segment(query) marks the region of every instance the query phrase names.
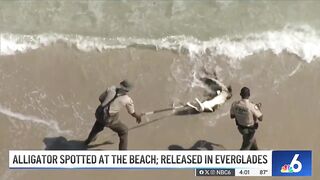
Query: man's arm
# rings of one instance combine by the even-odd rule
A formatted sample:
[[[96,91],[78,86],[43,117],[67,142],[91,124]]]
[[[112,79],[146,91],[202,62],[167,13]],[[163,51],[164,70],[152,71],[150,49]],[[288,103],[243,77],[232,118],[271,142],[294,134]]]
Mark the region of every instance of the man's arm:
[[[260,121],[264,120],[263,119],[263,115],[261,111],[261,108],[262,104],[260,103],[256,104],[254,104],[253,112],[253,116],[256,117],[254,118]]]
[[[114,86],[112,86],[108,88],[99,96],[99,100],[101,104],[107,99],[105,98],[108,98],[107,102],[103,105],[107,105],[105,104],[110,101],[114,96],[115,98],[116,92],[116,87]]]
[[[233,119],[235,118],[234,107],[234,102],[231,106],[230,111],[230,118]]]
[[[117,96],[117,90],[115,86],[113,86],[109,88],[103,93],[101,95],[99,98],[100,101],[102,106],[106,106],[111,100]],[[101,101],[102,99],[102,103]]]
[[[134,112],[135,113],[129,114],[133,117],[136,118],[136,122],[139,124],[141,121],[141,115]]]
[[[129,97],[128,102],[126,105],[126,108],[128,112],[132,117],[136,118],[136,122],[139,123],[141,122],[141,114],[136,113],[134,107],[133,100],[128,96]]]
[[[99,99],[100,103],[104,103],[103,102],[107,96],[108,94],[108,90],[104,91],[99,97]]]
[[[235,120],[235,123],[238,127],[239,125],[235,115],[235,108],[236,102],[232,103],[230,111],[230,118]]]

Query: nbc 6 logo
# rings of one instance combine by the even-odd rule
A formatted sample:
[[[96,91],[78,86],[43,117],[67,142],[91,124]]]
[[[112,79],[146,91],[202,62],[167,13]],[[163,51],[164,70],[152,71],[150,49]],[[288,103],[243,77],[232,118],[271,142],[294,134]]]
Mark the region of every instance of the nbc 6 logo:
[[[304,150],[297,151],[291,150],[293,151],[273,151],[272,154],[272,176],[311,176],[312,174],[312,151]]]
[[[295,154],[290,164],[291,169],[292,167],[293,172],[294,172],[296,173],[301,171],[302,167],[302,163],[299,161],[298,160],[299,154]]]

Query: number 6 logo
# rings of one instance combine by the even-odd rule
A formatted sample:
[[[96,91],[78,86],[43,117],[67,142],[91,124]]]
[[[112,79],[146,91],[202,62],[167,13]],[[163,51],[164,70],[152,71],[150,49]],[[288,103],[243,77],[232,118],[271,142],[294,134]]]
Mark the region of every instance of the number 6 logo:
[[[302,167],[302,163],[301,162],[297,160],[299,156],[299,154],[295,154],[290,164],[291,169],[292,167],[293,172],[295,172],[296,173],[301,171]],[[297,167],[295,167],[296,164]]]

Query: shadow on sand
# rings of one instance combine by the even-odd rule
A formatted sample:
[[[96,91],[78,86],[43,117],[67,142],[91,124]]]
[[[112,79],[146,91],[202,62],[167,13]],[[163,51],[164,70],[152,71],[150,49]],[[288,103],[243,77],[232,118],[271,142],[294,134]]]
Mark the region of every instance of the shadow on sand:
[[[186,148],[186,149],[179,145],[170,145],[168,148],[168,150],[225,150],[226,148],[222,145],[206,141],[207,140],[198,140],[192,147],[188,148]]]
[[[187,107],[185,108],[180,110],[176,110],[174,113],[174,115],[179,115],[177,116],[186,115],[194,115],[201,114],[199,112],[192,108]]]
[[[113,144],[112,142],[108,141],[98,144],[88,145],[88,146],[83,143],[83,141],[75,140],[68,140],[64,137],[62,136],[58,136],[60,137],[47,137],[43,139],[43,143],[46,145],[45,150],[86,150],[92,148],[98,147],[103,145],[112,144]]]

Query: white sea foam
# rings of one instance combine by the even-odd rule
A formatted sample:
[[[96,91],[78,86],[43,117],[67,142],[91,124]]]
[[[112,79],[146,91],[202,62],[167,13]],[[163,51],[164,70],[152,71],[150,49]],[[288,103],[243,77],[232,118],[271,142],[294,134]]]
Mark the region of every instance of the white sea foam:
[[[16,112],[11,111],[11,110],[4,107],[0,105],[0,113],[6,116],[13,118],[17,120],[23,121],[27,121],[31,123],[35,123],[44,125],[53,130],[57,133],[70,133],[70,131],[66,130],[61,130],[61,129],[56,121],[52,120],[45,120],[34,116],[26,115]]]
[[[192,57],[197,57],[205,54],[213,56],[221,55],[233,59],[240,60],[251,55],[269,50],[276,54],[278,54],[284,51],[298,56],[303,60],[309,63],[320,56],[320,35],[318,32],[308,25],[300,26],[287,25],[282,30],[276,31],[269,31],[258,33],[253,33],[243,36],[235,36],[231,37],[227,36],[216,38],[206,41],[202,41],[193,37],[187,36],[171,36],[158,39],[128,38],[111,38],[95,37],[76,35],[69,35],[50,33],[52,34],[28,35],[23,35],[8,33],[1,33],[0,55],[13,55],[19,52],[21,53],[59,42],[63,42],[80,50],[85,51],[91,51],[96,50],[101,51],[109,49],[117,49],[126,48],[132,46],[143,46],[152,47],[158,49],[163,49],[174,50],[180,52],[186,52]]]

